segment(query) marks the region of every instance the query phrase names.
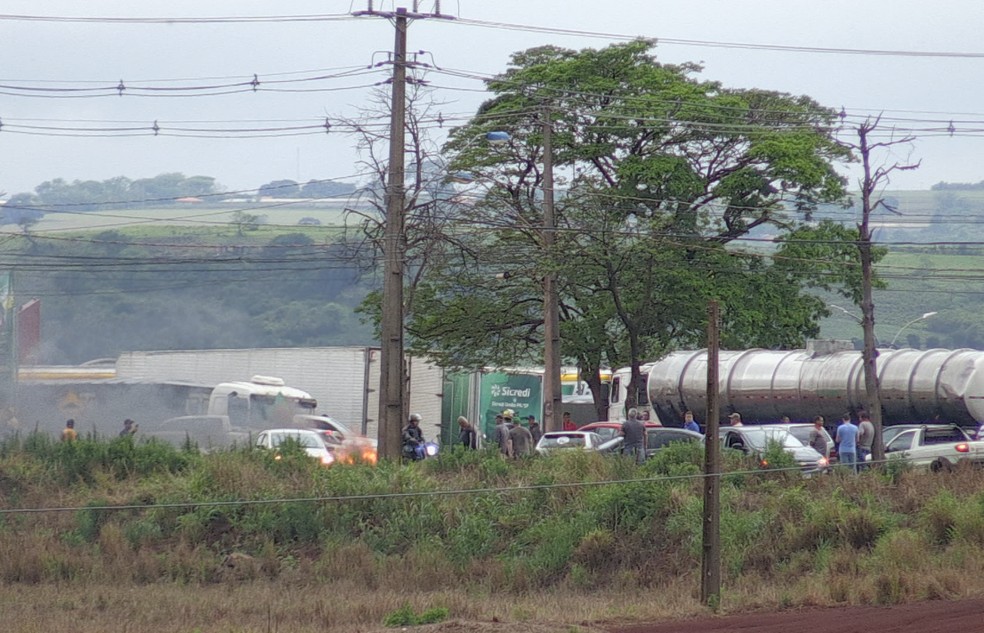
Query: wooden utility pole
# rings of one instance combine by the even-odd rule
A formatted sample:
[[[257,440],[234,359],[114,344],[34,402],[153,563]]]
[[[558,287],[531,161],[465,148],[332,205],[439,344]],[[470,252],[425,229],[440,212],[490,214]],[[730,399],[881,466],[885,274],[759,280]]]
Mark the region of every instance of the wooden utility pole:
[[[719,308],[717,301],[711,301],[708,310],[707,376],[706,391],[707,404],[705,438],[704,494],[702,555],[701,604],[716,606],[720,603],[721,584],[720,519],[720,456],[718,386],[719,380]]]
[[[404,260],[406,245],[404,226],[405,184],[405,164],[404,160],[407,16],[405,9],[398,9],[395,16],[395,42],[393,56],[392,94],[388,168],[386,184],[386,220],[384,236],[384,274],[382,295],[381,332],[381,363],[379,429],[379,454],[382,458],[395,460],[400,458],[402,427],[406,420],[404,405],[404,309],[403,302]]]
[[[560,410],[562,406],[561,373],[561,344],[559,330],[559,298],[556,286],[556,279],[549,258],[553,257],[553,249],[555,240],[554,190],[552,140],[552,124],[549,108],[544,108],[542,113],[543,157],[543,243],[548,259],[548,268],[543,277],[544,301],[544,373],[543,388],[544,410],[544,429],[548,431],[561,430]]]

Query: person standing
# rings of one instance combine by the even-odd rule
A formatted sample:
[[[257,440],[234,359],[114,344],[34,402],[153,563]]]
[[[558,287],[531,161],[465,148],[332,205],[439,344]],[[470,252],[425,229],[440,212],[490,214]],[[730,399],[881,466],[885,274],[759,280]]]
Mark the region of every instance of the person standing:
[[[860,412],[859,417],[857,447],[858,469],[864,468],[868,456],[871,454],[874,440],[875,430],[873,425],[867,412]]]
[[[577,430],[577,425],[572,421],[570,412],[564,411],[562,418],[562,429],[565,431],[573,431]]]
[[[72,442],[77,440],[78,434],[74,427],[75,423],[74,419],[68,419],[65,424],[64,428],[61,435],[61,441],[66,442]]]
[[[123,425],[123,429],[119,433],[119,437],[132,437],[136,433],[138,429],[138,425],[136,425],[132,419],[125,419]]]
[[[853,472],[857,473],[857,447],[858,427],[852,423],[850,414],[848,413],[843,416],[840,424],[837,428],[835,439],[838,445],[838,459],[840,463],[849,467]]]
[[[638,410],[631,407],[627,413],[627,418],[623,423],[621,429],[621,434],[623,437],[623,454],[634,456],[637,464],[641,464],[645,461],[646,455],[646,431],[644,422],[638,419]]]
[[[813,421],[813,427],[810,431],[808,441],[810,446],[825,458],[829,460],[829,448],[824,430],[824,418],[821,416],[816,416]]]
[[[511,456],[515,459],[520,459],[528,456],[532,454],[533,440],[530,430],[525,427],[520,423],[516,423],[509,431],[509,435],[511,444]]]
[[[683,427],[684,429],[699,433],[701,432],[698,423],[694,419],[693,413],[688,410],[684,414],[684,422]]]
[[[537,444],[542,436],[542,430],[539,424],[536,420],[535,416],[529,415],[527,419],[530,432],[533,440],[534,446]]]
[[[729,416],[730,426],[743,426],[741,415],[737,412],[733,412]]]
[[[511,447],[510,426],[506,421],[505,417],[497,414],[496,418],[495,435],[495,439],[499,447],[500,453],[507,457],[511,455]]]
[[[477,448],[477,433],[473,425],[464,416],[460,416],[457,420],[459,427],[459,438],[464,448],[473,450]]]

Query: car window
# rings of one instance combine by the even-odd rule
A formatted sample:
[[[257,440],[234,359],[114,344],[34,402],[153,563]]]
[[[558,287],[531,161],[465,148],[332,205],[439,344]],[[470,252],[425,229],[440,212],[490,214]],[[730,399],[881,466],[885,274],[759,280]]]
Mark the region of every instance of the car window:
[[[540,442],[540,447],[545,448],[571,448],[584,447],[586,437],[582,434],[566,434],[564,435],[544,436]]]
[[[673,442],[693,442],[696,438],[688,434],[677,432],[667,429],[657,429],[655,430],[649,430],[647,434],[647,447],[650,449],[662,448]]]
[[[601,437],[603,441],[609,440],[619,435],[619,429],[610,427],[601,427],[590,430],[595,433]]]
[[[888,452],[908,450],[912,448],[912,444],[915,437],[916,430],[910,430],[899,434],[886,445],[886,451]]]
[[[265,432],[260,434],[257,438],[256,442],[256,446],[264,447],[266,444],[267,439],[267,435]]]
[[[959,429],[926,430],[924,437],[924,443],[929,444],[955,443],[967,440],[965,436]]]

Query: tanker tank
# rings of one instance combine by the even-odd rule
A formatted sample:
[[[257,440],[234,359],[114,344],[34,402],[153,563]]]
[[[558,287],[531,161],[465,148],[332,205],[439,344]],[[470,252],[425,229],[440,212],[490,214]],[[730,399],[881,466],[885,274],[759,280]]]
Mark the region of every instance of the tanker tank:
[[[724,414],[736,410],[748,422],[775,422],[785,415],[795,422],[809,421],[818,414],[833,422],[848,410],[855,413],[865,408],[865,387],[861,352],[852,350],[823,353],[807,350],[780,351],[754,349],[719,352],[719,410]],[[968,426],[984,421],[984,351],[966,349],[954,350],[880,349],[877,361],[885,423],[926,422],[936,419]],[[707,350],[674,352],[649,366],[647,391],[650,403],[660,419],[681,419],[684,410],[706,411]]]

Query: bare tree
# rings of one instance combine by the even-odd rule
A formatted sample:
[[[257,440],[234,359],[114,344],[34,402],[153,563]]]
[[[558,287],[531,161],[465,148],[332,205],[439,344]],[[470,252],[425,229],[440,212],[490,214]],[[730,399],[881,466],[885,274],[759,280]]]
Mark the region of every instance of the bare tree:
[[[893,172],[918,169],[920,163],[901,162],[877,163],[874,157],[882,153],[890,154],[896,146],[911,146],[914,140],[913,136],[895,137],[893,130],[885,130],[882,136],[880,127],[881,115],[873,119],[869,117],[857,127],[858,142],[843,144],[860,157],[864,174],[859,182],[861,192],[862,218],[858,226],[859,232],[858,250],[862,272],[862,294],[860,298],[864,345],[862,357],[863,362],[867,407],[875,432],[872,448],[872,458],[876,463],[884,460],[884,447],[882,441],[882,411],[877,364],[878,349],[874,331],[874,304],[872,296],[873,276],[873,243],[870,222],[871,214],[880,207],[892,213],[899,213],[879,195],[890,181]]]

